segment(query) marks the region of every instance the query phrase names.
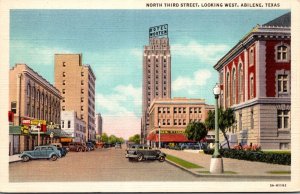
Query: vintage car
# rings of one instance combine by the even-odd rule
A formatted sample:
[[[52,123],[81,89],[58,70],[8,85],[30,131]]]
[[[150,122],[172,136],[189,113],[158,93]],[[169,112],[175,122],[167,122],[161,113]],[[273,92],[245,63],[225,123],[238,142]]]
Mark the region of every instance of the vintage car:
[[[84,152],[88,150],[87,146],[85,144],[78,142],[72,142],[68,144],[69,151],[82,152]]]
[[[118,149],[122,149],[121,143],[116,143],[115,145],[115,149],[120,148]]]
[[[67,156],[65,155],[69,152],[68,151],[65,146],[64,148],[61,143],[51,143],[50,145],[56,146],[57,148],[60,152],[62,157]]]
[[[29,161],[31,159],[50,159],[53,161],[57,160],[57,158],[61,157],[61,153],[60,152],[57,148],[58,147],[54,146],[48,145],[50,146],[37,146],[33,149],[35,150],[27,151],[25,151],[20,154],[19,157],[25,162]]]
[[[157,149],[153,149],[147,145],[137,144],[133,144],[135,145],[131,145],[126,151],[126,158],[128,158],[130,160],[134,160],[141,161],[150,159],[155,160],[159,160],[160,162],[164,162],[165,160],[166,154]]]

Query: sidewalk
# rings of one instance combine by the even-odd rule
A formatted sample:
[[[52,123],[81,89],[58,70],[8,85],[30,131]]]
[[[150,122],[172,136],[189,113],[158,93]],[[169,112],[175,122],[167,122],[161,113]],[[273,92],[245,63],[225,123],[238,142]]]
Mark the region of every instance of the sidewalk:
[[[18,162],[18,161],[22,161],[21,157],[20,159],[19,156],[21,154],[15,154],[17,155],[13,155],[9,156],[9,163]]]
[[[162,152],[182,159],[187,161],[198,165],[204,168],[187,169],[177,165],[170,161],[169,162],[184,170],[188,171],[193,174],[199,176],[217,176],[240,177],[252,177],[263,178],[261,177],[268,178],[277,178],[290,179],[290,174],[284,173],[279,172],[284,172],[291,171],[291,166],[265,163],[260,162],[256,162],[241,160],[227,158],[223,158],[223,163],[225,174],[209,174],[210,168],[211,155],[204,154],[203,152],[198,153],[193,152],[173,150],[167,149],[162,149]],[[270,173],[272,171],[275,173]]]

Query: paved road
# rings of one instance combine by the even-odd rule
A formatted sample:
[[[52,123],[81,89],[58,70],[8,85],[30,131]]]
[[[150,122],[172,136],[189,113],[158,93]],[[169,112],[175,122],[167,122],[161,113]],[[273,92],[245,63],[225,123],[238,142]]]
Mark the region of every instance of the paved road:
[[[31,182],[66,181],[198,181],[202,179],[165,162],[154,161],[134,162],[130,162],[125,157],[125,150],[110,148],[111,149],[106,149],[89,152],[69,152],[67,156],[56,161],[44,160],[37,160],[26,162],[18,162],[9,164],[9,178],[10,182]]]

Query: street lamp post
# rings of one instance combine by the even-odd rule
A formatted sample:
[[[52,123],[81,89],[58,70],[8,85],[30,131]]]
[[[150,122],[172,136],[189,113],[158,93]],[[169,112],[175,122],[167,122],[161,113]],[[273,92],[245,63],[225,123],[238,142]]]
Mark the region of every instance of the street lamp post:
[[[213,173],[223,173],[223,161],[219,151],[219,134],[218,117],[218,100],[220,93],[220,89],[219,84],[216,84],[216,85],[213,90],[215,97],[215,146],[213,155],[211,159],[210,168],[210,172]]]
[[[160,122],[158,123],[159,127],[159,149],[161,149],[161,139],[160,126]]]
[[[38,144],[37,144],[39,147],[40,143],[40,129],[41,125],[39,121],[38,125],[37,129],[38,127]]]

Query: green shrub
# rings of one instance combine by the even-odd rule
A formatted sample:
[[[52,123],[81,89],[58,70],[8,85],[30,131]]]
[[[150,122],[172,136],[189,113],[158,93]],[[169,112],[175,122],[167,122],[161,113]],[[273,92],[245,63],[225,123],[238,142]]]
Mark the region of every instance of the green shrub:
[[[222,157],[243,160],[253,161],[269,163],[275,164],[290,165],[291,165],[291,154],[286,152],[282,153],[271,152],[253,151],[242,150],[226,149],[220,149],[220,153]],[[214,150],[213,149],[208,149],[204,150],[205,155],[206,154],[210,154],[211,156],[214,152]]]

